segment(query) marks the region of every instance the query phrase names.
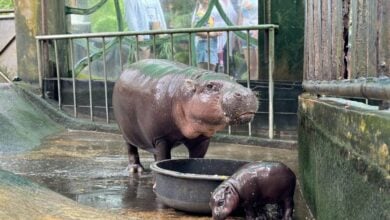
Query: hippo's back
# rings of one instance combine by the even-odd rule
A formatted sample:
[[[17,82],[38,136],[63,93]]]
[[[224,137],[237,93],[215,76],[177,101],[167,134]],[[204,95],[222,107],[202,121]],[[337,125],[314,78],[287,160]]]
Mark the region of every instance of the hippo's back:
[[[281,199],[292,196],[294,192],[296,181],[296,177],[293,171],[288,167],[284,164],[280,162],[268,161],[261,161],[259,162],[255,162],[249,163],[240,168],[235,174],[231,176],[232,181],[235,185],[238,190],[241,197],[245,199],[250,199],[254,195],[263,198],[268,198],[270,199],[269,203],[278,202],[273,199]]]

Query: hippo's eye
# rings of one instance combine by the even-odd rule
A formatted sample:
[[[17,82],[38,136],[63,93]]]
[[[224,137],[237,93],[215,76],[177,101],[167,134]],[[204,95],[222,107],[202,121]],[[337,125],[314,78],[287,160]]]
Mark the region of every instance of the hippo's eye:
[[[205,86],[205,87],[207,91],[213,91],[211,92],[218,91],[219,91],[221,87],[221,85],[219,83],[211,82],[209,83]]]
[[[224,204],[224,200],[220,200],[217,202],[217,206],[223,206]]]
[[[209,83],[211,84],[207,84],[206,87],[208,90],[212,90],[215,86],[216,85]]]

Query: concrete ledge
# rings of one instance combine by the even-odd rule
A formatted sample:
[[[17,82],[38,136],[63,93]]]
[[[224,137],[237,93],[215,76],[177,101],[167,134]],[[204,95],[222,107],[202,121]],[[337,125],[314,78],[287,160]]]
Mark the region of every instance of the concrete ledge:
[[[214,137],[213,135],[212,141],[224,143],[232,143],[239,144],[254,145],[258,146],[276,148],[285,149],[289,149],[293,150],[297,149],[297,141],[289,140],[272,139],[256,137],[242,136],[234,135],[230,135],[217,133]]]
[[[0,170],[0,219],[92,219],[139,219],[113,213],[108,211],[104,211],[82,205],[72,200],[21,177],[6,171]]]
[[[360,103],[335,99],[320,99],[306,95],[302,95],[299,100],[299,133],[298,146],[300,179],[304,195],[313,213],[317,219],[390,219],[390,158],[389,154],[390,136],[390,113],[378,111]]]

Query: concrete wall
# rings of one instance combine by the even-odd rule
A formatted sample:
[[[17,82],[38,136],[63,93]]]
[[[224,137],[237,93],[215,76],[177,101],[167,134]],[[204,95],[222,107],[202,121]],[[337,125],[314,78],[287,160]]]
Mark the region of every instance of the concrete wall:
[[[390,138],[390,111],[376,111],[377,107],[369,107],[363,104],[341,99],[319,99],[304,94],[299,99],[299,163],[300,181],[306,200],[317,219],[390,219],[390,158],[389,154]]]
[[[7,15],[0,15],[0,33],[1,31],[0,38],[0,71],[4,74],[10,79],[14,79],[17,75],[17,59],[16,54],[15,31],[15,24],[14,17],[11,13]]]
[[[58,0],[54,1],[48,0],[15,0],[15,19],[16,41],[18,72],[19,77],[26,82],[34,83],[38,83],[39,76],[38,76],[37,53],[35,36],[49,34],[62,34],[66,33],[66,23],[64,5],[64,0]],[[54,60],[48,53],[47,46],[43,48],[44,60]],[[44,72],[50,72],[49,76],[54,75],[52,66],[46,66]]]

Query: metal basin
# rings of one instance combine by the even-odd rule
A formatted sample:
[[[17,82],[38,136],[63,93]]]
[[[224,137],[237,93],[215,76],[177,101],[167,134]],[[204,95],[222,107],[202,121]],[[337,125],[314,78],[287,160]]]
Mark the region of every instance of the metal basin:
[[[247,161],[216,159],[173,159],[156,162],[151,164],[151,168],[154,172],[156,184],[155,192],[159,200],[166,205],[179,210],[189,212],[206,214],[211,212],[208,204],[211,194],[216,187],[242,166],[249,162]]]

